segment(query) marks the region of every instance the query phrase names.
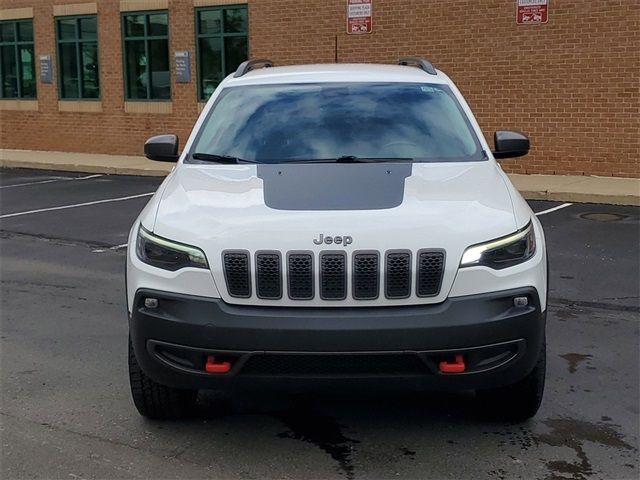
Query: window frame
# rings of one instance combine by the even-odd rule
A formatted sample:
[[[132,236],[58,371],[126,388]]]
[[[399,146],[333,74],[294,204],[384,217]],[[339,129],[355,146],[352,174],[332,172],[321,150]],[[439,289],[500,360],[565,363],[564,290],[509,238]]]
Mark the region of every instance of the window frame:
[[[247,57],[250,50],[249,25],[249,11],[248,4],[244,4],[233,4],[209,6],[196,8],[194,14],[194,27],[196,50],[196,64],[197,98],[198,102],[207,102],[209,98],[204,98],[201,74],[201,55],[200,40],[207,38],[220,38],[222,41],[221,56],[221,62],[223,79],[231,73],[226,71],[226,64],[225,39],[232,37],[246,37],[247,41]],[[247,29],[243,32],[230,32],[228,33],[224,31],[224,12],[227,10],[239,10],[244,9],[247,15]],[[221,29],[220,33],[214,34],[204,34],[200,33],[200,14],[205,11],[221,11]]]
[[[35,42],[35,34],[33,18],[23,18],[19,19],[4,20],[0,21],[0,25],[7,24],[13,24],[14,41],[2,41],[0,38],[0,47],[13,46],[16,64],[17,80],[17,87],[18,95],[9,97],[4,96],[4,75],[2,62],[0,62],[0,99],[5,100],[33,100],[37,99],[38,88],[37,87],[38,79],[36,67]],[[22,64],[20,60],[19,49],[21,45],[31,45],[33,56],[33,65],[34,83],[35,91],[33,96],[24,96],[22,90],[22,77],[23,73]],[[31,22],[32,30],[32,37],[30,41],[20,40],[18,34],[18,23],[23,23],[26,22]]]
[[[82,15],[67,15],[54,17],[57,64],[57,69],[58,99],[61,101],[101,101],[102,90],[101,89],[100,75],[101,71],[100,67],[99,34],[98,18],[97,14],[86,14]],[[83,81],[84,78],[81,59],[80,46],[85,43],[95,43],[98,56],[98,73],[97,78],[98,82],[98,96],[94,98],[83,97],[84,90]],[[74,44],[76,52],[76,58],[79,97],[63,97],[63,83],[61,63],[61,44]],[[80,33],[80,19],[95,18],[96,22],[96,39],[82,40]],[[63,19],[75,21],[75,37],[72,39],[60,39],[59,20]]]
[[[121,17],[120,22],[121,28],[124,93],[124,102],[171,102],[173,91],[173,80],[171,70],[171,58],[170,37],[171,35],[169,9],[158,9],[156,10],[128,11],[121,12]],[[169,98],[151,98],[151,94],[153,85],[152,74],[149,75],[146,98],[130,98],[129,94],[128,73],[126,50],[126,41],[144,41],[145,51],[145,55],[149,63],[148,68],[149,73],[151,73],[151,59],[149,55],[149,42],[154,40],[166,40],[167,44],[169,75]],[[148,35],[149,25],[149,15],[165,13],[167,17],[167,32],[166,36]],[[126,31],[126,24],[125,17],[135,15],[144,15],[145,19],[144,26],[144,34],[141,36],[127,36]]]

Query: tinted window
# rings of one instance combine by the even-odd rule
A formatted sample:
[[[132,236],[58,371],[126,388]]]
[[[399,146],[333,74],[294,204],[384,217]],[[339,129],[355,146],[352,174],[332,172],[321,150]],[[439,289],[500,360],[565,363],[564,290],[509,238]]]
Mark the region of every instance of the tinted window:
[[[170,99],[171,93],[171,79],[169,61],[168,32],[168,14],[163,12],[144,14],[129,14],[123,15],[124,30],[125,84],[126,99]]]
[[[58,72],[60,79],[60,99],[99,99],[99,79],[97,33],[97,15],[78,17],[65,17],[57,19],[58,45]]]
[[[196,34],[197,38],[198,86],[199,98],[206,101],[221,81],[228,75],[236,70],[239,65],[248,58],[247,6],[228,6],[202,9],[197,10]]]
[[[470,161],[484,158],[477,138],[459,104],[448,87],[440,85],[394,83],[390,84],[355,83],[351,84],[271,85],[263,86],[231,87],[222,92],[203,126],[192,152],[222,154],[265,163],[288,161],[333,158],[352,155],[366,158],[412,158],[418,161]]]
[[[35,63],[33,36],[33,24],[31,20],[22,20],[18,21],[8,21],[0,22],[0,98],[35,98],[36,94]]]

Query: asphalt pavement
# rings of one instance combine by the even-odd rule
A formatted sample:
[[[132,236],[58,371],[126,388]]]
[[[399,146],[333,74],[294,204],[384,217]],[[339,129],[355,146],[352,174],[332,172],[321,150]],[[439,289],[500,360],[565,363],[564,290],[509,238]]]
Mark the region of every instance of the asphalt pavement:
[[[548,319],[548,381],[542,408],[534,420],[521,424],[498,423],[483,415],[471,394],[450,395],[406,391],[322,391],[307,395],[288,392],[236,392],[222,397],[212,392],[201,395],[198,415],[184,421],[149,422],[138,415],[130,398],[127,371],[127,328],[123,273],[128,229],[162,179],[154,178],[0,169],[0,275],[1,279],[0,342],[0,478],[317,478],[588,479],[592,478],[635,479],[639,478],[639,427],[640,207],[531,201],[544,226],[550,258],[550,307]]]

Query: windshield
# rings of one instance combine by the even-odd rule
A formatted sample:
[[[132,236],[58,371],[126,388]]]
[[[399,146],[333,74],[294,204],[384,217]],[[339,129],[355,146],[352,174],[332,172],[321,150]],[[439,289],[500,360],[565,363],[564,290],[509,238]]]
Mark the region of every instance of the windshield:
[[[349,156],[374,159],[410,159],[423,162],[452,161],[477,161],[485,158],[477,138],[465,114],[449,88],[445,85],[400,83],[348,83],[324,84],[285,84],[254,86],[230,87],[222,91],[199,132],[190,153],[221,155],[262,163],[332,159]]]

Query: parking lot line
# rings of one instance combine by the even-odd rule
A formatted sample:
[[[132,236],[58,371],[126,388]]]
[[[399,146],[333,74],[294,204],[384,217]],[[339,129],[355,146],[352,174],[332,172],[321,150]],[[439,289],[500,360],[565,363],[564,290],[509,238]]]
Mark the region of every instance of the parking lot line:
[[[96,174],[83,177],[56,177],[51,179],[39,181],[29,182],[19,184],[0,186],[0,189],[19,187],[42,184],[51,183],[62,181],[85,180],[104,176],[101,174]]]
[[[153,195],[156,192],[149,192],[151,193],[146,193],[122,197],[101,200],[68,205],[59,206],[26,211],[0,215],[0,219],[26,215],[44,212],[67,209],[93,205],[114,202],[129,200]]]
[[[564,204],[544,210],[540,212],[535,213],[536,216],[539,216],[553,212],[573,205],[572,203],[564,203]]]

